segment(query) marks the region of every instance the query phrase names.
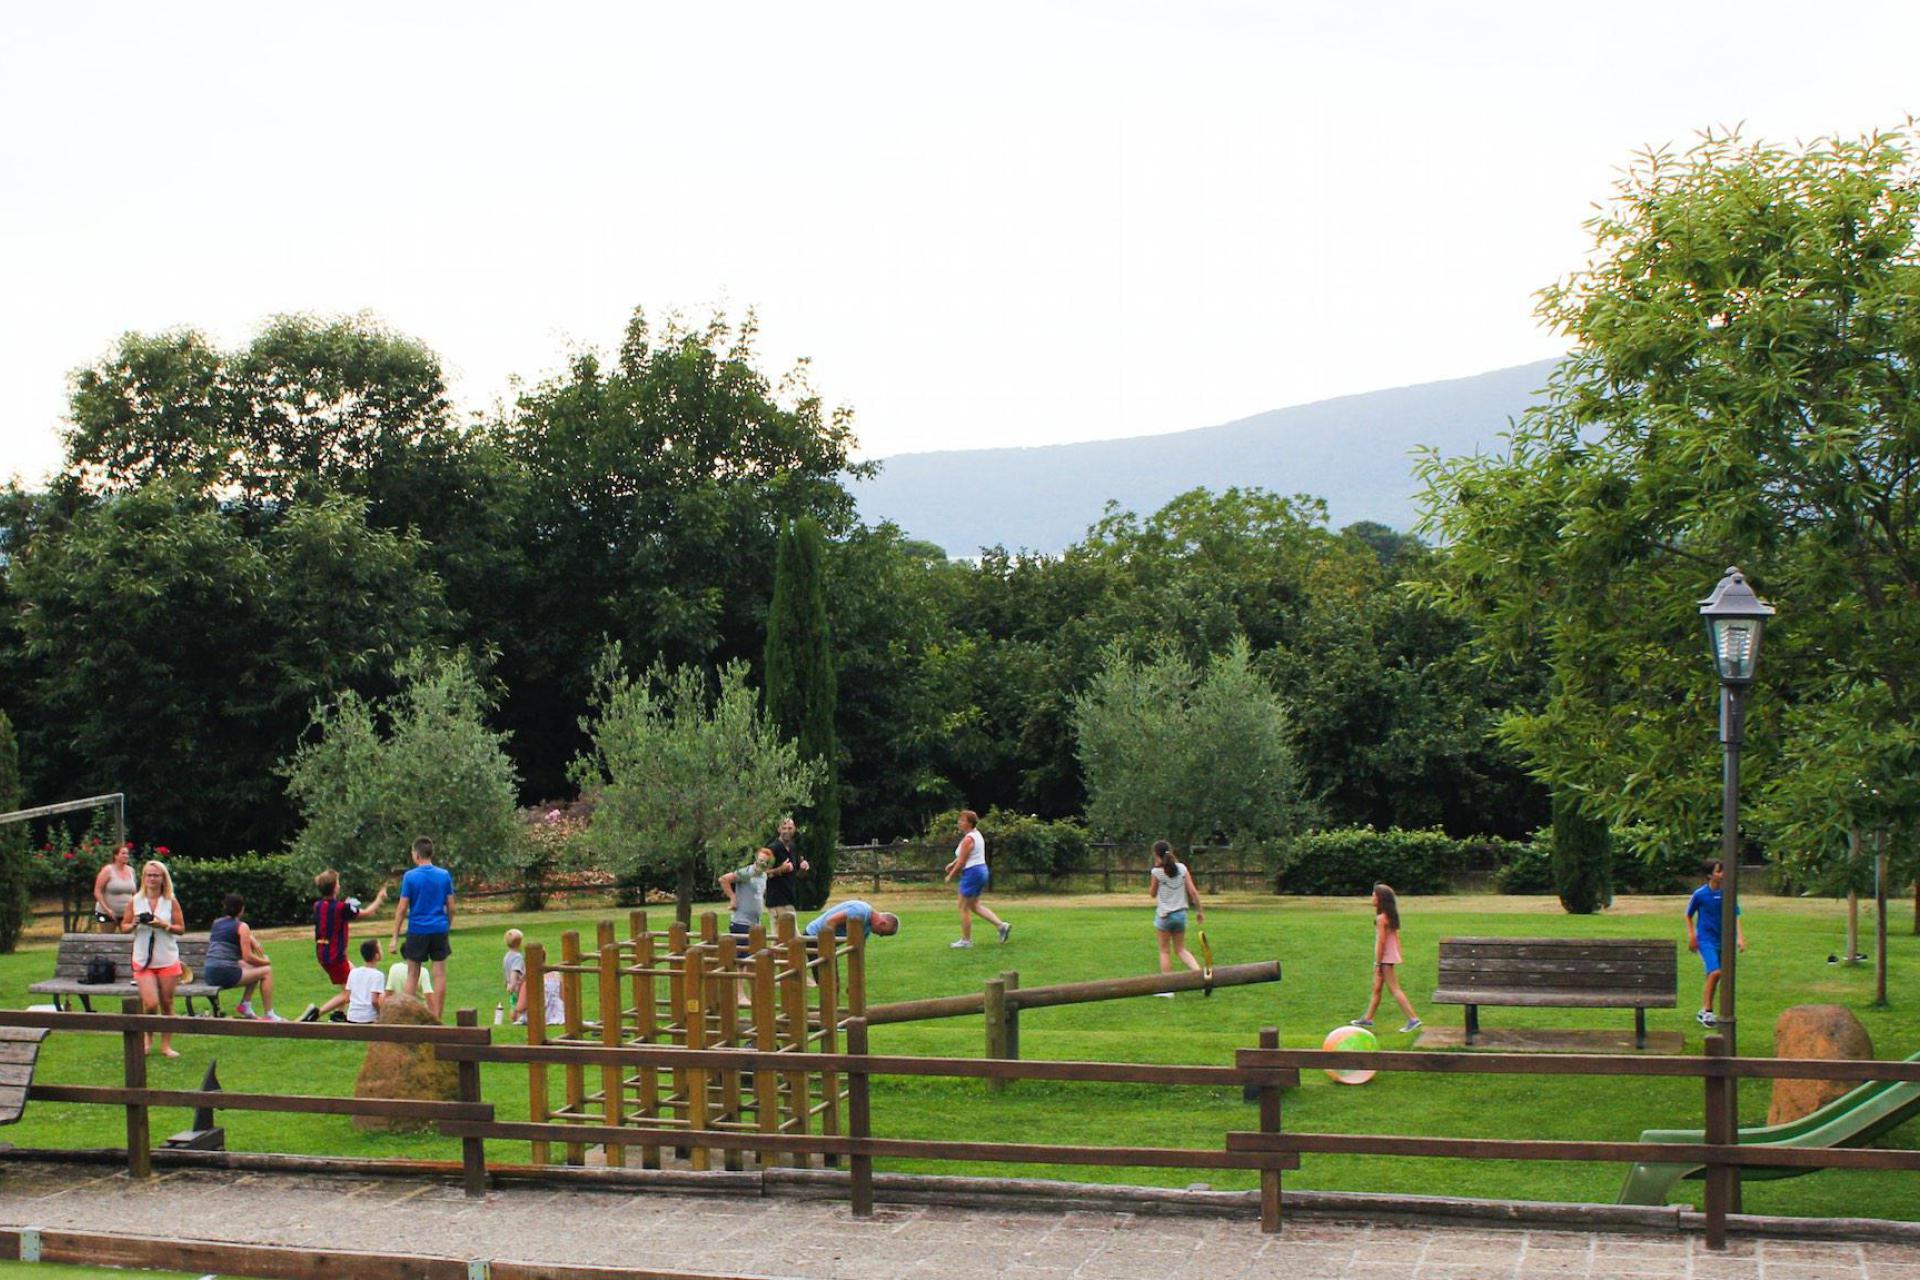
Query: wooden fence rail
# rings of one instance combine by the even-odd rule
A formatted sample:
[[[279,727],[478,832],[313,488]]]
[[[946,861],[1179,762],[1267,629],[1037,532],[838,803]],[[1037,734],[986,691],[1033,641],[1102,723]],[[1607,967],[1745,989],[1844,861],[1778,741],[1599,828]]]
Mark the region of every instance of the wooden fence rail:
[[[1481,1159],[1680,1164],[1706,1165],[1707,1244],[1710,1249],[1726,1248],[1726,1216],[1736,1210],[1740,1167],[1843,1168],[1920,1171],[1920,1151],[1742,1146],[1736,1141],[1734,1091],[1742,1078],[1920,1081],[1920,1064],[1908,1061],[1771,1059],[1726,1057],[1724,1037],[1709,1036],[1704,1057],[1620,1055],[1484,1054],[1256,1049],[1236,1052],[1236,1065],[1246,1068],[1290,1066],[1297,1069],[1396,1070],[1453,1074],[1523,1074],[1661,1078],[1692,1077],[1704,1080],[1705,1143],[1668,1143],[1565,1140],[1519,1140],[1393,1135],[1282,1132],[1278,1120],[1258,1133],[1229,1133],[1228,1151],[1303,1154],[1350,1154]]]

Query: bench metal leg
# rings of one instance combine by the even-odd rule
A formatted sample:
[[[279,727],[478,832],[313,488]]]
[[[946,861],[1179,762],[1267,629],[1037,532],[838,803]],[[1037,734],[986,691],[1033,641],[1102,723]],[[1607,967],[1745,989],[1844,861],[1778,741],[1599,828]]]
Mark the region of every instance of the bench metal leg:
[[[1470,1004],[1465,1006],[1464,1033],[1464,1043],[1469,1046],[1473,1045],[1479,1032],[1478,1011],[1478,1006]]]
[[[1647,1034],[1644,1008],[1635,1008],[1635,1050],[1644,1050],[1646,1046]]]
[[[84,1008],[89,1013],[93,1012],[91,1004],[90,996],[83,994],[80,998]]]

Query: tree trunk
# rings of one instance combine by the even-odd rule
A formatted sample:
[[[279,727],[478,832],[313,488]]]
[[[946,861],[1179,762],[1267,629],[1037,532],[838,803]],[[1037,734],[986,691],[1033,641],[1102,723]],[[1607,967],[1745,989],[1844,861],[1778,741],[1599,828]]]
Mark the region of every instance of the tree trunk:
[[[1858,965],[1859,919],[1859,903],[1857,891],[1850,888],[1847,895],[1847,905],[1848,909],[1845,948],[1842,963],[1848,966]]]
[[[1886,1007],[1887,1001],[1888,893],[1887,888],[1887,832],[1883,829],[1878,835],[1876,842],[1875,881],[1876,915],[1876,986],[1875,1007]]]
[[[678,870],[676,890],[676,918],[682,924],[691,928],[693,897],[695,890],[697,867],[694,862],[683,862]]]

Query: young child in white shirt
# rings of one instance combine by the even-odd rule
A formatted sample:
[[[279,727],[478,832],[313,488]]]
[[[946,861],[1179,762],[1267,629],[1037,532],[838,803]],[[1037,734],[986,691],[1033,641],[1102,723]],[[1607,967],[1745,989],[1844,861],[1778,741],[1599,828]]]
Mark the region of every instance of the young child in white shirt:
[[[372,1023],[377,1021],[379,1012],[385,1001],[386,979],[379,966],[382,955],[379,941],[366,938],[360,945],[361,964],[350,972],[345,988],[348,998],[346,1017],[349,1023]]]

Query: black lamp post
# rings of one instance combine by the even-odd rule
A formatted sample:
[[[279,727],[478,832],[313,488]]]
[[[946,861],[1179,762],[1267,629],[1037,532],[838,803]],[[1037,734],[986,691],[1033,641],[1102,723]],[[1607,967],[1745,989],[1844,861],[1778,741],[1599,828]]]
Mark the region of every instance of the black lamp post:
[[[1721,738],[1724,756],[1722,856],[1725,874],[1721,927],[1722,969],[1717,1027],[1724,1033],[1728,1054],[1737,1054],[1736,963],[1738,952],[1738,878],[1740,859],[1738,828],[1739,761],[1744,734],[1745,699],[1755,675],[1765,623],[1776,611],[1756,596],[1737,567],[1730,567],[1711,595],[1701,602],[1700,612],[1706,624],[1709,646],[1721,685]]]

